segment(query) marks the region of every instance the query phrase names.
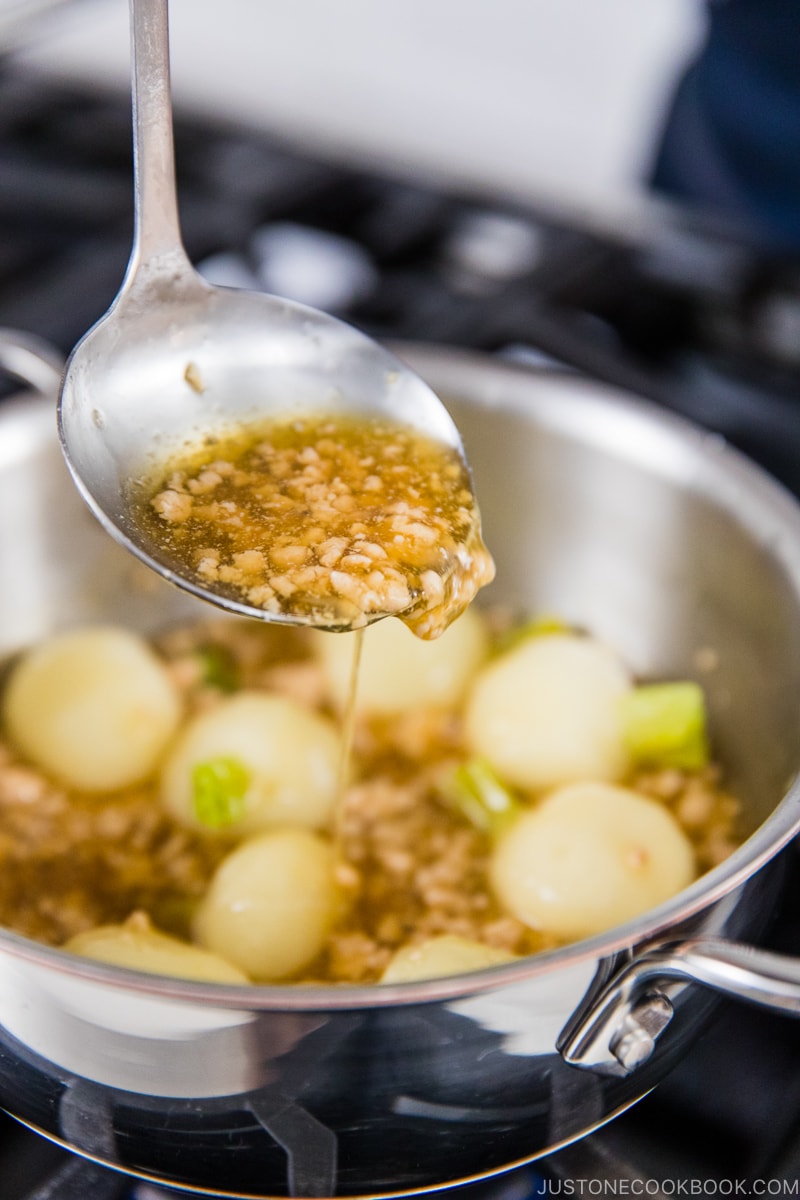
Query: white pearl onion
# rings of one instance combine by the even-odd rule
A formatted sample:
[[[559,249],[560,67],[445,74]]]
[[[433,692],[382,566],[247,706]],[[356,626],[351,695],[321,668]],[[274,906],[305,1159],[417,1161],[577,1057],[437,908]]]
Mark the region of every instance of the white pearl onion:
[[[380,981],[385,985],[467,973],[513,961],[515,956],[506,951],[461,936],[444,934],[427,940],[419,944],[401,947],[394,955],[385,969]]]
[[[195,917],[194,935],[207,949],[223,955],[254,979],[267,982],[290,978],[309,965],[321,950],[336,913],[338,898],[334,877],[335,856],[331,844],[309,830],[285,828],[251,839],[234,850],[219,866]]]
[[[359,671],[356,704],[360,711],[376,715],[391,716],[419,707],[445,707],[458,704],[486,656],[488,640],[484,622],[476,610],[468,609],[437,639],[429,641],[418,638],[399,620],[388,618],[375,623],[365,631]],[[339,634],[316,633],[315,648],[324,670],[330,696],[339,708],[343,708],[349,691],[353,654],[353,638]]]
[[[90,792],[112,791],[141,782],[152,775],[181,718],[182,700],[165,667],[143,639],[128,631],[109,626],[74,630],[51,638],[26,654],[12,674],[3,699],[5,725],[11,739],[31,761],[68,786]]]
[[[236,984],[249,983],[247,976],[223,957],[180,940],[153,928],[144,913],[136,913],[123,924],[101,926],[77,935],[68,941],[63,948],[78,955],[118,966],[150,973],[189,979]]]
[[[225,834],[246,835],[272,826],[289,824],[320,828],[329,821],[335,803],[342,742],[333,723],[286,696],[243,691],[220,702],[215,708],[194,717],[186,726],[172,748],[161,775],[161,797],[166,808],[178,820],[191,827],[208,830],[194,812],[193,768],[219,758],[230,758],[242,767],[249,778],[242,817],[224,828]]]
[[[499,900],[508,911],[529,926],[570,940],[605,931],[663,902],[687,886],[696,874],[693,847],[671,813],[661,804],[623,787],[600,783],[578,783],[557,790],[520,817],[496,845],[490,865],[490,881]]]
[[[619,658],[604,644],[586,637],[559,634],[531,637],[485,667],[477,677],[465,710],[465,737],[473,755],[487,759],[507,783],[535,791],[579,780],[619,780],[628,764],[618,711],[620,698],[630,690],[631,681]]]

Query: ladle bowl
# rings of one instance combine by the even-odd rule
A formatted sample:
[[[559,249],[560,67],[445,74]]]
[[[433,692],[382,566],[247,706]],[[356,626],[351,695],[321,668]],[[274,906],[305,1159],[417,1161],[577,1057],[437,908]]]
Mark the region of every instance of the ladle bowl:
[[[276,615],[207,589],[164,562],[136,524],[125,500],[130,484],[171,450],[247,423],[304,412],[385,417],[408,426],[463,453],[457,428],[434,392],[395,357],[364,334],[326,314],[272,295],[209,286],[192,266],[182,245],[177,206],[170,97],[167,0],[131,0],[133,67],[135,226],[133,249],[125,280],[111,308],[77,345],[68,362],[59,399],[59,431],[66,460],[79,489],[101,522],[119,542],[172,582],[229,610],[267,620],[292,621],[291,613]]]

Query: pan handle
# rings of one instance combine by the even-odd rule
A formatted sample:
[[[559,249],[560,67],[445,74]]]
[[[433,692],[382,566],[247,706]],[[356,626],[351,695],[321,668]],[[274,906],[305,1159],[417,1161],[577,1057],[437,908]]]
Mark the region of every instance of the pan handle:
[[[734,998],[782,1013],[800,1017],[800,959],[716,938],[699,938],[658,944],[623,966],[571,1021],[559,1037],[558,1048],[564,1060],[572,1065],[607,1075],[627,1076],[651,1056],[659,1035],[673,1017],[672,1004],[661,987],[665,981],[699,984]]]
[[[59,391],[64,364],[61,355],[47,342],[33,335],[6,328],[0,328],[0,371],[19,379],[38,393],[55,397]]]

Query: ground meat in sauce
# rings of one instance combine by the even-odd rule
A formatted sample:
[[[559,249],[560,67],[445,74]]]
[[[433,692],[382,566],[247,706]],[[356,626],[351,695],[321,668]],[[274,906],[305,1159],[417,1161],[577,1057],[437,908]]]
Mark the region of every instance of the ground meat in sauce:
[[[332,419],[329,415],[261,425],[170,457],[168,469],[141,483],[131,496],[132,517],[159,554],[180,574],[187,572],[202,586],[271,613],[328,628],[360,628],[380,615],[397,615],[421,638],[437,637],[494,576],[494,566],[480,535],[480,519],[465,465],[457,452],[408,428],[383,421]]]
[[[374,982],[396,949],[439,933],[456,933],[517,954],[531,953],[557,944],[499,911],[485,884],[486,840],[443,801],[436,781],[459,757],[459,726],[456,714],[421,710],[390,721],[360,721],[356,733],[357,779],[346,793],[341,820],[341,884],[353,903],[305,978],[315,982]],[[214,869],[230,847],[224,839],[199,837],[174,824],[160,809],[154,783],[108,797],[87,797],[65,792],[0,745],[0,923],[24,935],[56,945],[95,925],[124,920],[133,910],[146,910],[160,928],[187,937],[193,909]],[[215,705],[227,689],[266,687],[322,708],[324,692],[320,669],[310,656],[304,633],[241,621],[213,621],[169,632],[158,643],[193,712]],[[669,806],[693,842],[700,871],[716,865],[736,847],[738,804],[723,788],[718,766],[693,773],[671,769],[637,773],[629,785]]]
[[[136,907],[148,910],[156,922],[186,936],[193,904],[204,892],[208,878],[225,852],[222,846],[189,834],[163,815],[154,786],[139,787],[109,798],[82,796],[58,787],[37,771],[17,761],[8,747],[0,745],[0,923],[26,936],[55,945],[98,924],[124,920]]]

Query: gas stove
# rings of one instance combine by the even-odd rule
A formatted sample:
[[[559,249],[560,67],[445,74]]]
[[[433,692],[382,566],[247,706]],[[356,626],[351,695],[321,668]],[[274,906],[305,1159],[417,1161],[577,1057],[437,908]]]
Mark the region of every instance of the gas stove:
[[[381,339],[425,341],[467,347],[554,369],[585,373],[688,416],[729,439],[800,495],[800,263],[771,255],[731,233],[665,207],[663,224],[637,240],[584,229],[516,204],[445,192],[414,180],[325,161],[251,130],[177,114],[176,131],[181,214],[188,254],[212,282],[271,290],[328,310]],[[528,1168],[450,1192],[461,1200],[518,1200],[543,1195],[797,1194],[800,1177],[800,1022],[730,1005],[658,1090],[604,1129]],[[132,235],[129,98],[58,84],[0,67],[0,323],[43,336],[65,353],[112,301],[124,272]],[[0,1117],[1,1200],[158,1200],[172,1194],[75,1157],[7,1118]],[[770,938],[773,948],[800,955],[800,862],[794,870]]]

